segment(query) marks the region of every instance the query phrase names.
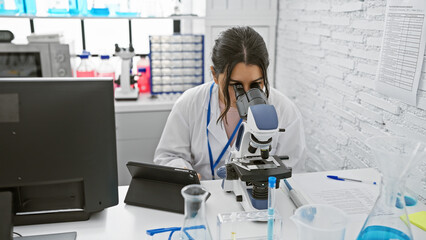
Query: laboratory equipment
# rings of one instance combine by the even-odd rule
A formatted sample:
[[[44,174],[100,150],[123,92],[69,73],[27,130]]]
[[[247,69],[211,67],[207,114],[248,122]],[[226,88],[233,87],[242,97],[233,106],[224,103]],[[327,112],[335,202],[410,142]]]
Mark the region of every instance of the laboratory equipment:
[[[139,90],[142,93],[149,93],[150,91],[150,81],[151,75],[150,66],[149,57],[144,57],[142,56],[137,63],[138,81],[137,79]]]
[[[84,16],[88,15],[88,9],[87,0],[77,0],[77,4],[80,15]]]
[[[404,240],[413,239],[410,225],[407,217],[407,213],[405,208],[406,204],[404,197],[406,179],[409,175],[411,169],[417,165],[421,160],[426,158],[426,143],[420,142],[416,140],[407,138],[390,136],[373,137],[366,140],[366,145],[371,148],[377,163],[378,169],[382,176],[380,194],[375,203],[356,240],[370,240],[374,239],[387,240],[393,239]]]
[[[110,4],[110,10],[116,12],[114,13],[118,16],[127,17],[136,17],[140,15],[139,11],[137,9],[137,5],[138,1],[136,0],[125,0],[127,1],[122,1],[115,5],[115,6],[114,10],[113,8]]]
[[[313,204],[300,207],[295,211],[294,215],[289,218],[296,224],[298,232],[298,240],[343,240],[345,236],[345,231],[348,220],[347,216],[341,209],[334,207],[330,205],[320,204]]]
[[[274,177],[269,177],[268,180],[268,226],[268,231],[267,236],[268,240],[273,240],[273,231],[274,222],[275,202],[275,194],[276,182],[276,178]]]
[[[110,56],[108,55],[100,55],[101,61],[96,70],[96,77],[108,77],[112,78],[115,82],[115,71],[114,67],[110,62]]]
[[[193,5],[192,0],[175,0],[174,3],[173,12],[172,16],[187,15],[192,15],[194,16],[196,14],[193,14]]]
[[[0,3],[0,15],[18,15],[24,13],[24,5],[23,0],[1,0]]]
[[[0,77],[71,77],[72,75],[70,59],[69,45],[55,42],[41,43],[18,44],[6,43],[0,43]]]
[[[36,4],[36,0],[24,0],[24,4],[25,12],[27,15],[36,15],[37,11]]]
[[[223,190],[235,193],[237,201],[241,202],[243,207],[247,211],[258,210],[267,208],[268,187],[268,177],[272,176],[277,178],[277,182],[276,187],[279,188],[279,180],[286,178],[291,177],[291,169],[286,167],[281,158],[274,155],[270,156],[272,138],[284,129],[278,129],[278,117],[274,106],[268,104],[266,96],[259,85],[252,87],[247,93],[241,84],[234,85],[237,102],[237,107],[240,117],[248,121],[241,124],[235,143],[235,149],[231,153],[231,157],[225,162],[226,170],[226,177],[222,186]]]
[[[198,184],[192,184],[182,188],[181,193],[185,200],[185,211],[184,222],[181,230],[173,235],[173,239],[186,240],[198,239],[203,240],[211,240],[212,238],[206,218],[205,211],[205,203],[208,193],[205,188]]]
[[[217,217],[217,234],[215,239],[222,240],[263,240],[267,239],[267,235],[268,223],[269,217],[268,210],[257,210],[253,211],[249,211],[225,213],[219,213]],[[273,240],[282,240],[285,235],[283,232],[282,218],[278,211],[274,211],[273,218]]]
[[[90,14],[94,16],[108,16],[110,13],[108,6],[106,5],[104,0],[93,0],[91,9],[90,10]]]
[[[149,55],[151,70],[151,94],[153,95],[181,93],[188,89],[201,84],[204,83],[204,35],[181,34],[183,35],[177,34],[176,35],[150,36],[150,57]]]
[[[136,100],[138,97],[139,91],[134,85],[136,82],[133,75],[131,75],[132,63],[132,59],[135,55],[133,46],[130,43],[129,48],[121,48],[115,43],[115,55],[121,58],[121,74],[118,80],[119,84],[115,91],[115,100]]]
[[[79,65],[76,69],[76,77],[95,77],[95,69],[89,59],[89,55],[87,54],[81,54],[80,57],[81,61]]]
[[[51,0],[53,1],[49,1],[49,4],[48,13],[54,15],[78,15],[79,13],[78,3],[77,0]]]
[[[0,144],[2,148],[0,155],[2,166],[0,170],[0,192],[11,192],[13,196],[13,225],[20,225],[87,220],[91,214],[117,204],[118,200],[117,162],[115,117],[112,80],[102,79],[65,78],[0,78],[0,107],[3,111],[0,115]]]

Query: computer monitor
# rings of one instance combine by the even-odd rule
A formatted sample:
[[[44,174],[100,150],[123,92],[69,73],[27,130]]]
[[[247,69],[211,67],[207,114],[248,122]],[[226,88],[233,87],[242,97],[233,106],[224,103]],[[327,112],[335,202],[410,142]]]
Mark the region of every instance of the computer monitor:
[[[89,218],[90,214],[118,204],[118,188],[114,100],[112,79],[98,78],[17,78],[13,79],[1,78],[0,83],[0,192],[11,192],[13,201],[13,225],[21,225],[84,220]]]

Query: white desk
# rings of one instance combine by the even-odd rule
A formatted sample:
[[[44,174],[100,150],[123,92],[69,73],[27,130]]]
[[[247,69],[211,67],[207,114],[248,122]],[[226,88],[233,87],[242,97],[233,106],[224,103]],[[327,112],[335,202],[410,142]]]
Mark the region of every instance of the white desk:
[[[145,230],[164,227],[174,227],[183,225],[183,215],[128,205],[123,203],[127,190],[127,186],[121,186],[119,189],[119,204],[115,206],[93,215],[88,221],[25,226],[15,227],[14,231],[26,236],[31,235],[45,234],[77,231],[77,240],[98,240],[113,239],[134,240],[148,239]],[[220,180],[214,181],[203,181],[202,185],[206,187],[212,194],[206,204],[206,213],[208,217],[208,223],[214,239],[216,235],[216,217],[218,213],[222,212],[243,211],[242,207],[235,200],[235,196],[224,192],[220,186]],[[294,206],[285,192],[279,190],[277,193],[277,208],[283,217],[283,226],[285,235],[284,239],[297,239],[297,232],[295,224],[288,218],[293,214]],[[350,222],[346,232],[346,239],[355,239],[364,223],[363,219],[356,222]],[[359,169],[357,170],[347,170],[355,173],[361,178],[365,176],[378,175],[373,169]],[[426,239],[426,232],[412,225],[413,236],[415,240]],[[426,210],[423,204],[419,203],[414,207],[407,208],[409,212],[413,212],[422,210]],[[336,174],[342,171],[333,171],[327,173]]]

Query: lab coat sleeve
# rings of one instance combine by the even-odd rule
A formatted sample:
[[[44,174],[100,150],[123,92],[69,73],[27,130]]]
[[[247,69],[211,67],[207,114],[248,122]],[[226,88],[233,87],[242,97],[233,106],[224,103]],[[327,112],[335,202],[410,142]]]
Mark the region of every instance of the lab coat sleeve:
[[[288,155],[290,160],[285,160],[285,165],[292,168],[293,173],[303,172],[305,171],[306,149],[305,135],[304,132],[302,117],[299,111],[295,105],[291,103],[291,108],[286,110],[285,113],[291,121],[284,126],[285,132],[279,134],[277,145],[277,148],[275,154],[279,156],[282,155]]]
[[[190,131],[189,127],[187,107],[185,107],[185,100],[179,99],[174,105],[168,118],[160,140],[154,155],[154,163],[161,165],[183,168],[193,169],[191,161],[190,142]]]

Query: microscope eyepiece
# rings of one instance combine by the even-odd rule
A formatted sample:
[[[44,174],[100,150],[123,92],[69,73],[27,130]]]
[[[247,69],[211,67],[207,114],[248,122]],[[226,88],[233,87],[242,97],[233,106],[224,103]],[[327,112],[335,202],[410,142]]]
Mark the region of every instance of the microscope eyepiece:
[[[243,85],[241,84],[233,84],[234,91],[236,96],[237,101],[239,97],[243,95],[245,95],[245,91]]]
[[[261,89],[260,86],[261,85],[257,82],[253,82],[250,86],[251,89],[256,88]]]

